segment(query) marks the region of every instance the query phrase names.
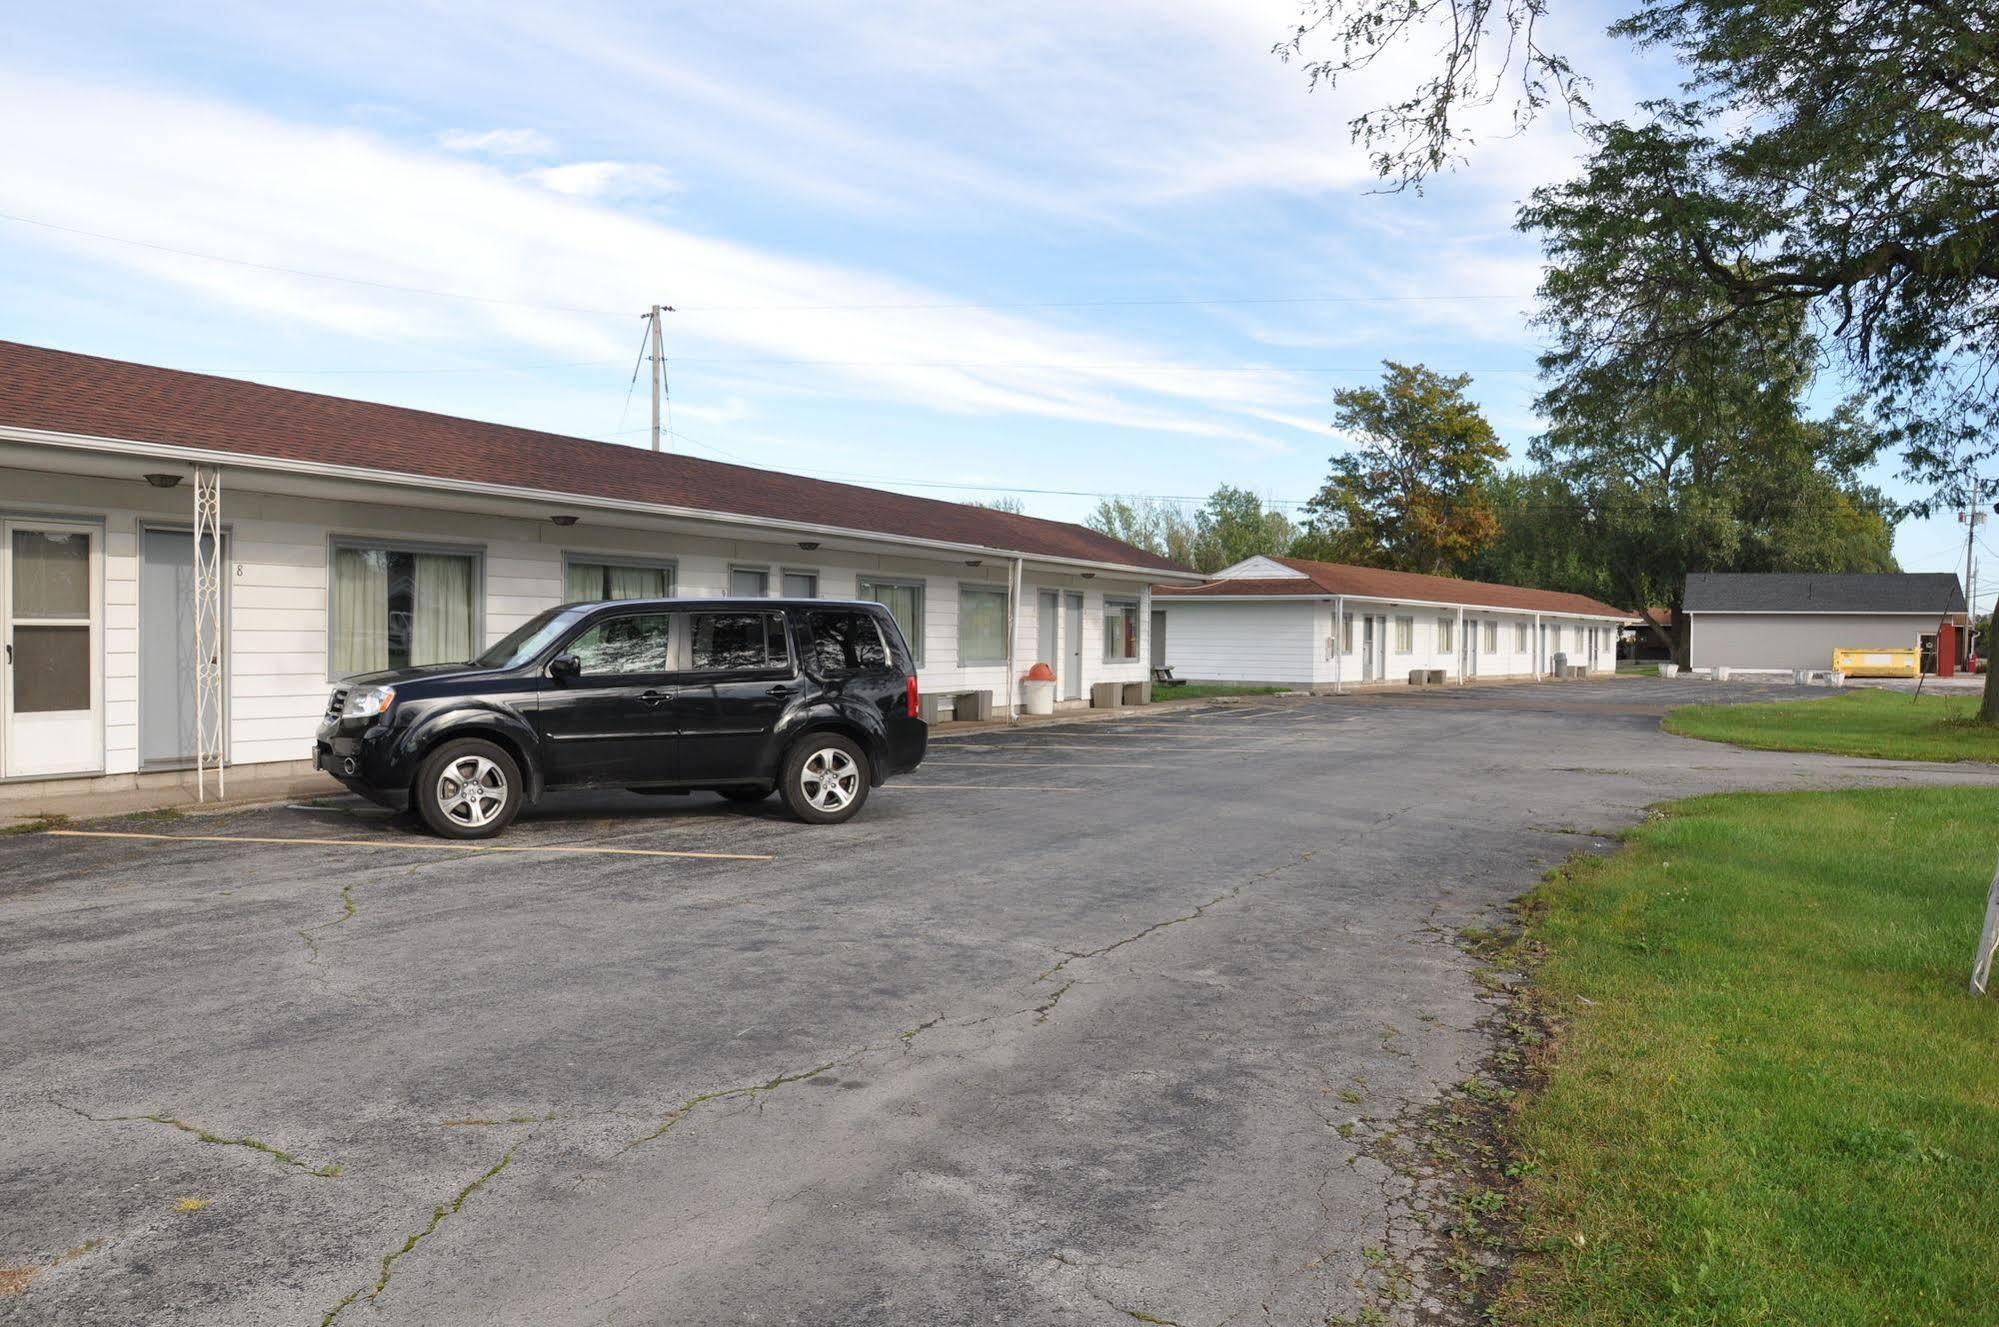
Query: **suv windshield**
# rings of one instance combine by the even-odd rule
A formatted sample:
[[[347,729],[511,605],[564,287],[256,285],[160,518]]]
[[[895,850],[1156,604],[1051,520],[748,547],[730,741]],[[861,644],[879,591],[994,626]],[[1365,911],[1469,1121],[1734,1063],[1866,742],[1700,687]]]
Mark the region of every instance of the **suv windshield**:
[[[570,609],[565,606],[547,610],[523,624],[471,662],[477,667],[493,669],[511,668],[526,663],[551,643],[568,625]]]

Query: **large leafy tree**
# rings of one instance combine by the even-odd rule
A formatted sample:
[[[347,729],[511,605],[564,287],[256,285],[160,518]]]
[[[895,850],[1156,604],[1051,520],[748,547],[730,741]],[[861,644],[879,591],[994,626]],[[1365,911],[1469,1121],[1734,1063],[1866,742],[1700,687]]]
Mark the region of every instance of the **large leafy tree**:
[[[1256,555],[1281,555],[1289,549],[1297,533],[1294,524],[1278,510],[1267,508],[1255,492],[1224,484],[1218,487],[1194,516],[1197,536],[1194,558],[1195,569],[1206,572],[1217,571]]]
[[[1520,221],[1542,237],[1552,264],[1542,296],[1555,351],[1544,363],[1556,393],[1616,379],[1641,383],[1661,359],[1683,362],[1715,338],[1762,356],[1773,325],[1781,348],[1785,314],[1810,322],[1900,452],[1905,473],[1929,492],[1915,511],[1964,500],[1972,468],[1999,448],[1999,10],[1936,0],[1639,0],[1609,31],[1646,55],[1676,59],[1681,90],[1618,122],[1588,122],[1586,79],[1544,40],[1549,0],[1305,0],[1303,22],[1279,51],[1305,60],[1314,82],[1340,82],[1411,42],[1439,41],[1436,60],[1415,49],[1420,72],[1403,94],[1352,123],[1385,177],[1407,186],[1464,160],[1483,127],[1518,127],[1561,100],[1582,111],[1589,155],[1577,179],[1536,190]],[[1833,503],[1818,531],[1858,519]],[[1999,722],[1999,685],[1989,685],[1984,716]],[[1690,526],[1713,521],[1698,507],[1684,514]]]
[[[1446,376],[1422,366],[1387,361],[1380,386],[1342,389],[1335,393],[1335,426],[1357,441],[1355,449],[1332,456],[1327,481],[1307,506],[1310,520],[1305,544],[1317,555],[1340,561],[1445,575],[1490,543],[1499,532],[1485,489],[1507,454],[1491,426],[1465,392],[1469,375]]]

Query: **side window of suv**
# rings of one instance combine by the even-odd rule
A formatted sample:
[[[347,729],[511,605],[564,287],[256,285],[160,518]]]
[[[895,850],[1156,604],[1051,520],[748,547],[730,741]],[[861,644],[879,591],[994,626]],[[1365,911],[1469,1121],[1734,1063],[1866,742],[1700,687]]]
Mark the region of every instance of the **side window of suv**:
[[[583,676],[663,673],[671,670],[671,614],[658,613],[619,616],[600,621],[572,641],[565,652],[578,658]]]
[[[691,668],[696,671],[731,671],[785,668],[790,662],[782,615],[761,613],[694,613],[689,614],[691,657]]]
[[[889,668],[890,660],[884,639],[874,618],[862,610],[824,610],[809,613],[806,617],[809,635],[808,662],[812,670],[823,675],[838,675]]]

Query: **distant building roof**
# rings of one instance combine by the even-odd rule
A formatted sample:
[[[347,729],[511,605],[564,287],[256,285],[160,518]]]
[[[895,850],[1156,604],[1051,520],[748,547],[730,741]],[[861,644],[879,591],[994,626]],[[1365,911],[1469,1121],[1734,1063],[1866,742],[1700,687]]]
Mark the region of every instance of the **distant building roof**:
[[[1445,577],[1283,557],[1254,558],[1218,573],[1215,579],[1195,586],[1155,586],[1153,592],[1157,598],[1254,598],[1343,595],[1359,598],[1446,604],[1624,619],[1629,613],[1583,595]]]
[[[1695,573],[1687,576],[1683,607],[1689,613],[1924,614],[1938,617],[1965,612],[1965,598],[1955,573],[1856,573],[1834,574],[1777,573]]]

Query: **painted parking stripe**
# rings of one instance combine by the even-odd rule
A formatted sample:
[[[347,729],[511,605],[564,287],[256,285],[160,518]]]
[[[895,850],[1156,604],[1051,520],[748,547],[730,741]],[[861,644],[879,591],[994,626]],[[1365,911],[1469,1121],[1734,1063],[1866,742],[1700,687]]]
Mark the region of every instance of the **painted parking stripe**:
[[[895,791],[916,790],[1051,793],[1102,793],[1101,789],[1023,784],[1016,785],[916,783],[903,781],[888,786]]]
[[[1067,760],[1057,761],[961,760],[929,760],[923,763],[926,769],[942,768],[961,769],[1061,768],[1072,769],[1154,769],[1172,767],[1163,764],[1143,762]]]
[[[169,834],[103,831],[47,830],[49,837],[65,837],[173,842],[305,846],[331,846],[388,849],[431,850],[483,853],[615,855],[709,860],[770,861],[773,855],[581,846],[553,846],[469,843],[417,840],[363,840],[320,838]]]

